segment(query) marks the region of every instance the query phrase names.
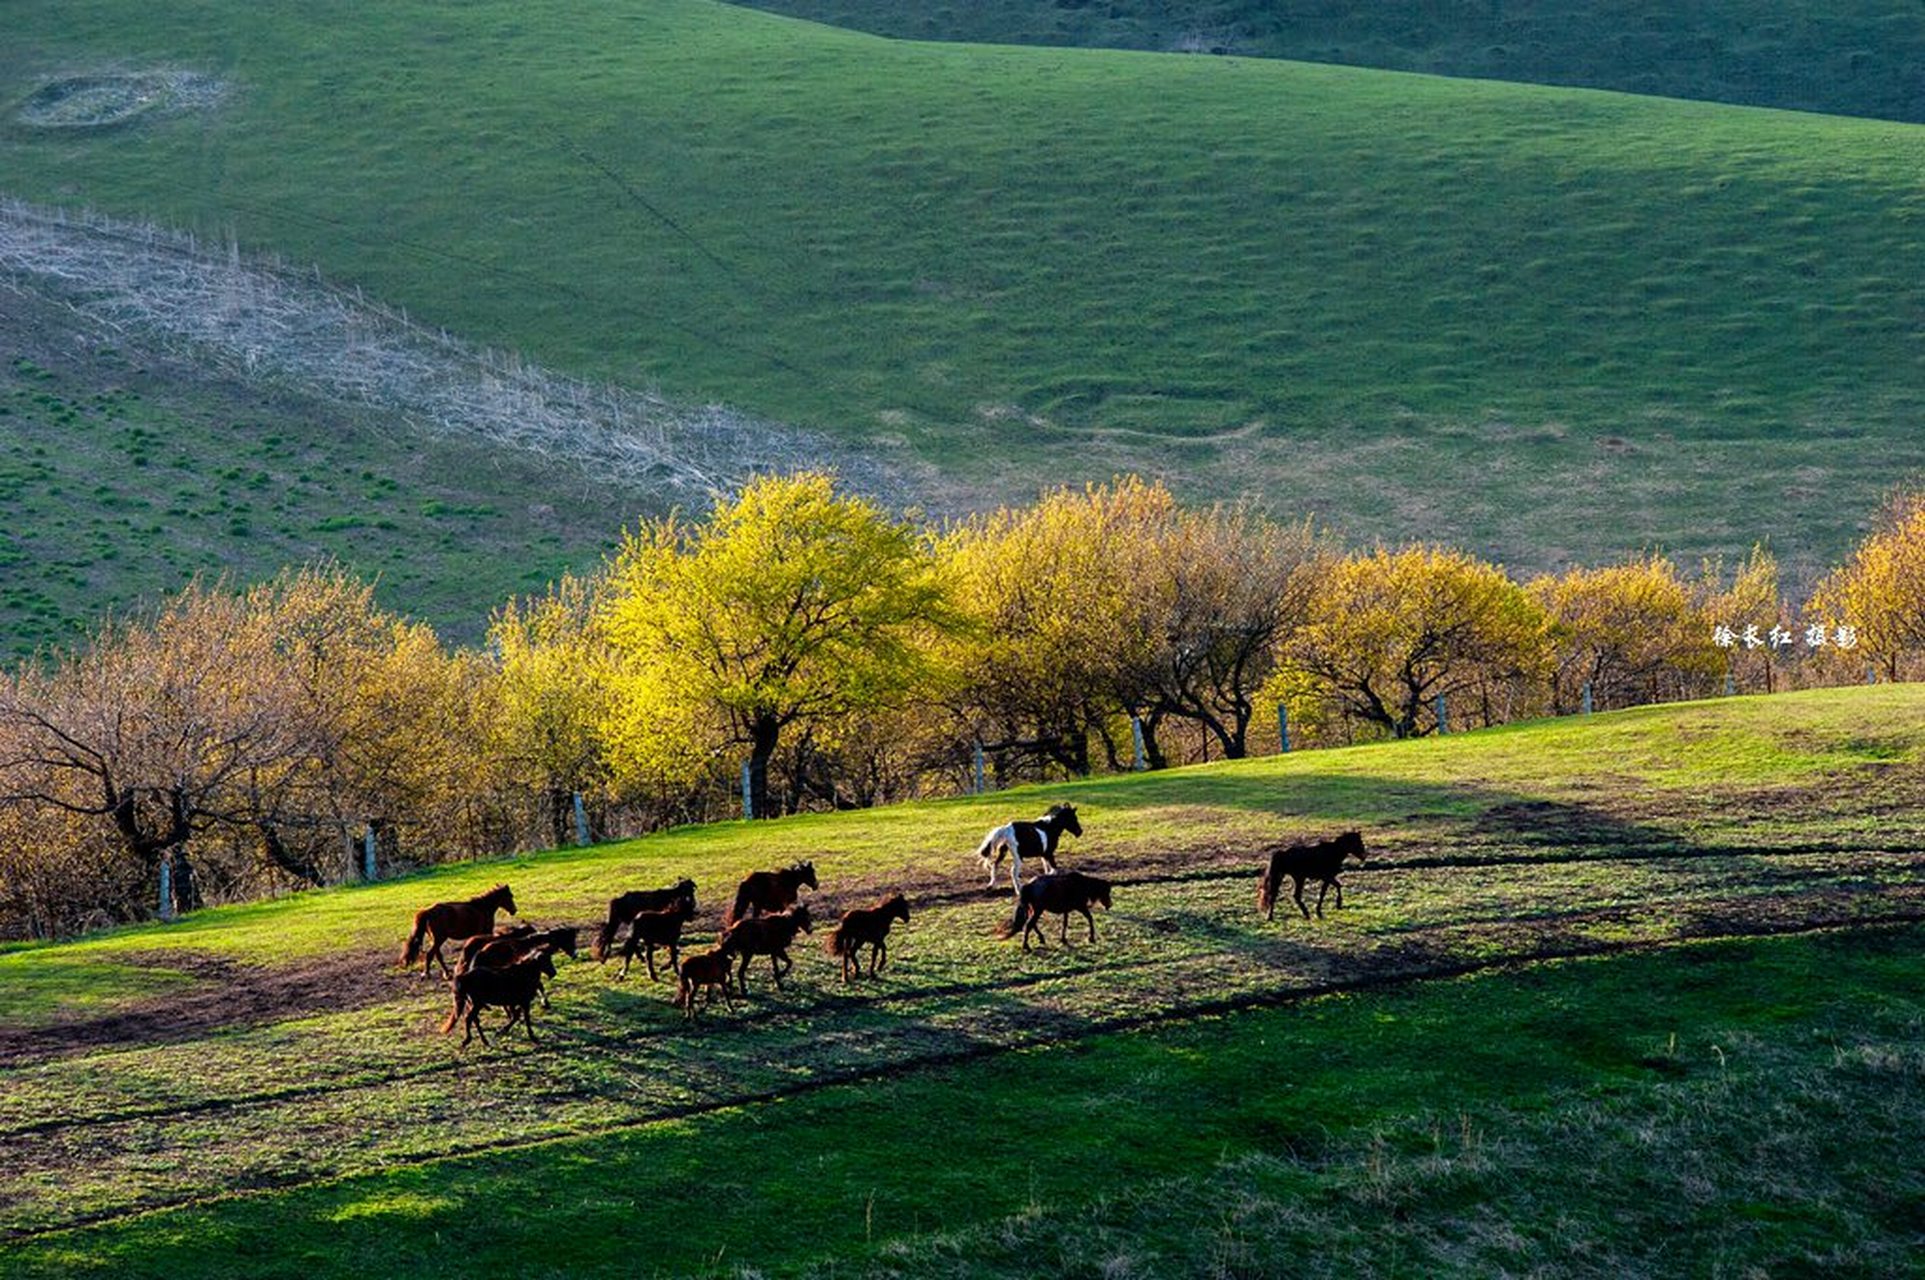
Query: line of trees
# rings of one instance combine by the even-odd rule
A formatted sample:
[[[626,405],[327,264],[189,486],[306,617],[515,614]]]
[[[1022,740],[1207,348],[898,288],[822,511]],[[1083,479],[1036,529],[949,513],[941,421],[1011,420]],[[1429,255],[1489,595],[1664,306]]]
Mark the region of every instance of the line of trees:
[[[1862,680],[1869,663],[1891,680],[1914,672],[1925,649],[1925,495],[1899,495],[1855,554],[1795,609],[1762,548],[1731,570],[1710,562],[1687,574],[1660,555],[1518,582],[1497,566],[1436,545],[1351,552],[1307,523],[1280,523],[1241,507],[1182,508],[1162,486],[1134,479],[1069,491],[939,528],[901,519],[811,473],[756,480],[700,520],[664,519],[634,530],[602,569],[501,608],[482,651],[447,650],[428,628],[380,608],[369,585],[337,566],[305,567],[246,590],[199,582],[148,615],[107,621],[87,643],[0,676],[0,934],[42,936],[153,913],[164,881],[174,910],[353,877],[370,831],[380,860],[420,862],[570,842],[580,813],[597,837],[737,814],[744,799],[757,817],[967,790],[980,758],[997,784],[1131,768],[1139,750],[1147,767],[1276,749],[1279,705],[1297,747],[1436,733],[1442,704],[1453,728],[1716,693]]]

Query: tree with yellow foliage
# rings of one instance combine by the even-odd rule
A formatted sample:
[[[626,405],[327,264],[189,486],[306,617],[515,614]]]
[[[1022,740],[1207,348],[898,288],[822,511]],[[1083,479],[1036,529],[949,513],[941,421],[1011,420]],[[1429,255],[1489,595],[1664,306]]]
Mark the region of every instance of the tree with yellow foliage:
[[[1830,573],[1820,584],[1807,606],[1808,621],[1827,628],[1835,638],[1839,627],[1852,627],[1859,655],[1882,666],[1888,680],[1898,680],[1901,655],[1925,650],[1925,492],[1899,491],[1889,499],[1877,527],[1855,550],[1849,562]]]
[[[1332,701],[1350,717],[1403,739],[1436,731],[1435,699],[1540,681],[1549,664],[1546,617],[1536,602],[1498,567],[1447,548],[1418,545],[1393,552],[1382,550],[1337,561],[1324,575],[1311,602],[1308,619],[1287,644],[1283,686]]]
[[[1006,508],[965,522],[947,534],[941,548],[943,571],[971,625],[949,645],[949,662],[957,677],[952,707],[966,734],[983,743],[1004,777],[1053,766],[1079,776],[1091,771],[1091,737],[1106,741],[1112,757],[1117,750],[1109,728],[1120,715],[1146,705],[1151,696],[1144,673],[1155,664],[1157,598],[1147,585],[1162,541],[1179,514],[1168,490],[1132,477],[1110,485],[1056,490],[1028,508]]]
[[[608,737],[621,683],[620,661],[601,624],[601,579],[566,575],[541,597],[510,601],[497,613],[488,635],[498,674],[494,748],[513,778],[542,797],[550,838],[556,846],[569,842],[574,793],[593,793],[611,780]]]
[[[1560,715],[1579,709],[1585,685],[1591,686],[1594,707],[1605,709],[1653,701],[1667,693],[1677,696],[1682,681],[1713,679],[1722,672],[1726,656],[1713,644],[1713,622],[1669,559],[1652,555],[1597,569],[1574,568],[1561,575],[1539,577],[1527,589],[1550,619],[1554,665],[1551,671],[1552,711]]]
[[[611,567],[602,618],[608,638],[633,671],[618,749],[647,752],[663,738],[688,740],[684,722],[700,722],[718,743],[748,748],[750,799],[756,816],[773,816],[768,769],[785,730],[893,702],[915,686],[926,665],[925,640],[949,620],[945,597],[921,534],[863,498],[838,494],[828,474],[806,473],[754,480],[697,524],[668,519],[652,522],[627,539]]]

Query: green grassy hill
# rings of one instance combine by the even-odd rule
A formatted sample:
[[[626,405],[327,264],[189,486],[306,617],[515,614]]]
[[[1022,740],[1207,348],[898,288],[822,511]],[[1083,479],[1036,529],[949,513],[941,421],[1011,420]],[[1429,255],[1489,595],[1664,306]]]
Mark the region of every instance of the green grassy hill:
[[[239,234],[476,341],[514,347],[562,369],[734,404],[940,468],[923,497],[947,510],[1131,468],[1170,475],[1189,495],[1250,494],[1285,512],[1313,511],[1364,537],[1440,536],[1530,567],[1660,545],[1683,554],[1738,550],[1763,537],[1802,568],[1841,555],[1889,478],[1919,464],[1922,130],[1911,126],[1267,61],[891,42],[694,0],[583,6],[506,4],[283,7],[64,2],[15,4],[0,61],[0,97],[16,102],[50,77],[105,67],[184,66],[228,84],[220,104],[96,132],[10,126],[0,138],[0,174],[16,195]]]
[[[1898,0],[1847,0],[1816,6],[1784,0],[1689,0],[1660,4],[1645,0],[1383,0],[1365,5],[1329,0],[1283,4],[1262,0],[984,0],[964,5],[897,0],[741,0],[758,8],[900,38],[1245,54],[1459,76],[1610,89],[1635,93],[1925,122],[1925,11]]]
[[[494,1271],[637,1275],[1282,1275],[1347,1258],[1359,1269],[1471,1274],[1561,1266],[1601,1275],[1774,1264],[1898,1274],[1916,1235],[1919,1169],[1890,1153],[1917,1126],[1925,898],[1925,691],[1884,686],[1682,705],[861,813],[710,827],[201,913],[181,923],[0,951],[0,1227],[7,1275],[325,1275],[425,1267],[453,1255]],[[702,940],[742,870],[813,857],[819,920],[900,885],[914,903],[881,980],[847,988],[808,938],[783,992],[756,969],[745,1006],[686,1026],[646,975],[563,961],[537,1050],[519,1041],[464,1050],[434,1033],[446,990],[391,968],[411,909],[509,880],[527,919],[590,922],[615,890],[695,877]],[[1010,900],[982,890],[971,850],[985,825],[1058,799],[1077,802],[1086,830],[1064,860],[1117,882],[1095,939],[1026,953],[993,934]],[[1372,858],[1346,875],[1346,907],[1315,923],[1254,913],[1254,869],[1271,843],[1358,826]]]

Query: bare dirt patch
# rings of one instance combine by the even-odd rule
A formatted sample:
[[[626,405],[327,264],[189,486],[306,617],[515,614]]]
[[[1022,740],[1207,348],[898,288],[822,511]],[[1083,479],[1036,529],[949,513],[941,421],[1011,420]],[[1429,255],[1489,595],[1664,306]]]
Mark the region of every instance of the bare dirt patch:
[[[19,123],[38,129],[97,129],[121,126],[149,116],[209,108],[225,97],[226,85],[212,77],[184,71],[151,71],[143,72],[106,72],[65,76],[43,84],[23,100],[15,114]]]
[[[0,1069],[107,1048],[187,1041],[218,1030],[256,1025],[313,1014],[358,1009],[407,995],[416,988],[405,975],[394,973],[387,954],[355,953],[314,959],[292,967],[258,968],[206,953],[159,951],[125,957],[135,963],[148,962],[191,974],[197,980],[189,992],[141,1001],[108,1014],[26,1027],[0,1027]]]

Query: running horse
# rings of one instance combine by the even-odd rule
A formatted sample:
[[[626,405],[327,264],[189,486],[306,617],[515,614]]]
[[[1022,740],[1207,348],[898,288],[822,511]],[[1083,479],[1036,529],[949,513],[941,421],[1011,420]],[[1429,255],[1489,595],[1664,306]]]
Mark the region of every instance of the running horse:
[[[1079,836],[1083,834],[1074,806],[1067,804],[1056,804],[1036,821],[1015,821],[990,831],[979,845],[977,855],[988,873],[988,887],[993,888],[997,870],[1006,855],[1012,859],[1010,875],[1012,891],[1020,893],[1022,860],[1026,856],[1041,859],[1052,875],[1057,872],[1055,854],[1063,834]]]
[[[445,977],[453,977],[441,950],[445,942],[491,933],[494,927],[494,914],[501,909],[512,915],[519,914],[509,885],[498,884],[482,895],[468,900],[434,904],[415,913],[412,931],[400,962],[403,967],[409,967],[421,955],[424,935],[432,939],[423,968],[424,977],[438,961]]]
[[[819,888],[812,862],[799,862],[783,870],[753,872],[741,881],[732,905],[724,915],[723,924],[726,929],[754,914],[780,912],[794,905],[802,885],[814,889]]]
[[[1106,909],[1111,908],[1111,883],[1105,879],[1072,871],[1063,873],[1040,876],[1021,887],[1014,917],[999,933],[1005,939],[1021,932],[1025,951],[1029,950],[1029,935],[1033,930],[1042,943],[1041,917],[1045,912],[1061,914],[1064,918],[1058,941],[1067,946],[1067,922],[1071,913],[1082,913],[1086,919],[1089,941],[1096,941],[1091,906],[1099,905]]]
[[[1286,875],[1294,881],[1294,899],[1306,921],[1312,916],[1303,899],[1305,881],[1312,879],[1322,882],[1315,912],[1318,918],[1322,918],[1325,895],[1334,887],[1337,892],[1337,907],[1343,908],[1342,889],[1338,876],[1348,856],[1354,855],[1361,865],[1367,859],[1360,832],[1352,830],[1328,841],[1292,846],[1273,852],[1260,883],[1258,905],[1267,920],[1273,920],[1278,892]]]
[[[593,946],[593,956],[600,963],[607,959],[615,937],[621,926],[630,922],[639,912],[658,911],[674,906],[679,899],[687,897],[689,915],[695,912],[695,882],[686,878],[667,888],[626,892],[610,901],[607,920],[600,928]]]
[[[843,982],[849,982],[852,965],[857,977],[863,976],[859,951],[864,945],[872,949],[868,976],[873,978],[887,962],[886,940],[893,920],[909,922],[909,911],[904,895],[898,893],[872,907],[846,911],[838,924],[825,940],[825,950],[841,961]]]

